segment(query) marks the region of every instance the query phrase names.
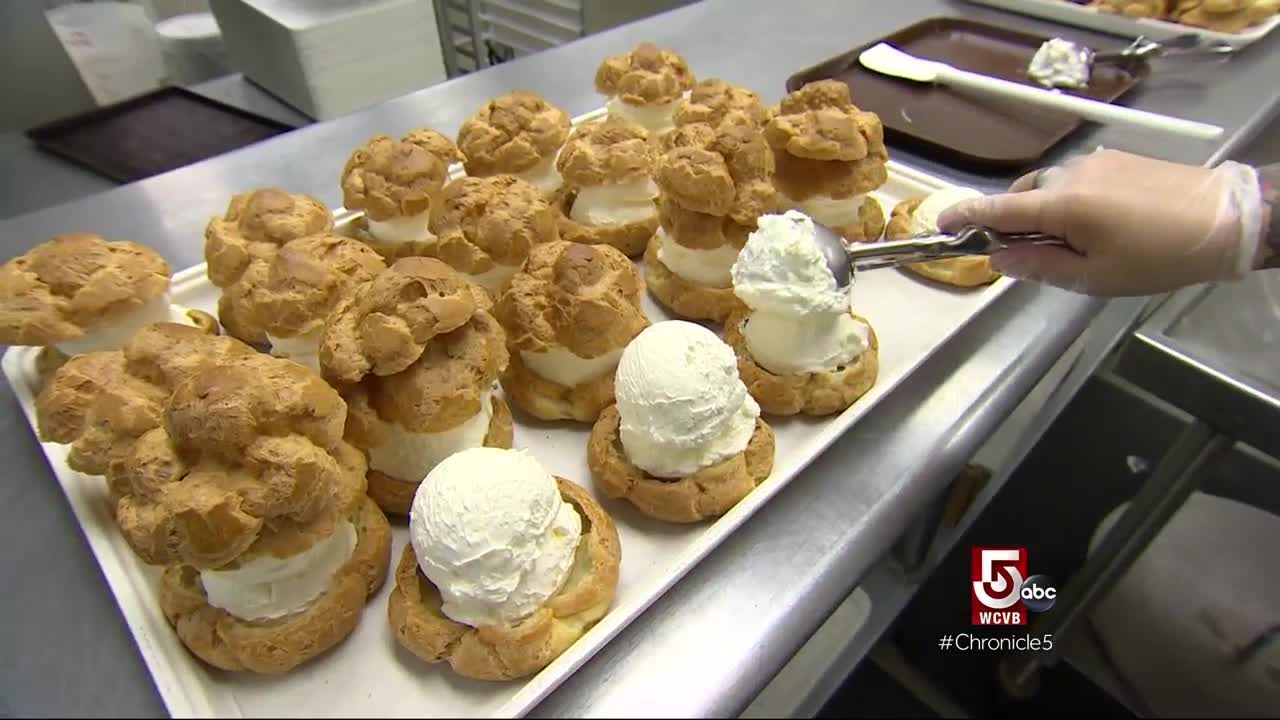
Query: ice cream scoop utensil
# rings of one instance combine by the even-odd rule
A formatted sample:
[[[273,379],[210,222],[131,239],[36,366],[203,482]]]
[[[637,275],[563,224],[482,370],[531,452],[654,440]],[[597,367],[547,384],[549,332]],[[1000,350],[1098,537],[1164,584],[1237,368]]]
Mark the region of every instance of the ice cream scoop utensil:
[[[1039,233],[1006,233],[980,226],[967,226],[955,234],[940,234],[901,240],[848,245],[838,233],[815,222],[815,239],[830,271],[836,279],[838,287],[848,287],[858,271],[900,266],[924,261],[956,257],[991,254],[1015,245],[1032,244],[1070,248],[1061,238]]]

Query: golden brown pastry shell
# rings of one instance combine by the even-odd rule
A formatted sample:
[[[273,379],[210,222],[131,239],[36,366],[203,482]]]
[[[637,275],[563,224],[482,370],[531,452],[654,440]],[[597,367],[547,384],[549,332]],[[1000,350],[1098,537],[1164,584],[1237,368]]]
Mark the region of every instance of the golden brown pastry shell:
[[[867,325],[869,332],[869,347],[851,364],[841,369],[826,372],[777,375],[757,365],[746,346],[741,329],[749,314],[743,306],[729,317],[725,325],[724,339],[734,350],[738,360],[739,373],[748,390],[760,405],[764,413],[781,416],[803,414],[813,416],[827,416],[841,412],[862,397],[874,384],[878,375],[878,340],[874,330],[866,319],[854,314],[854,318]]]
[[[390,558],[391,531],[387,519],[371,500],[366,498],[351,519],[357,530],[357,543],[352,556],[334,579],[332,587],[305,611],[280,619],[263,622],[244,621],[208,604],[197,570],[190,565],[172,565],[161,574],[160,605],[165,616],[189,651],[205,662],[222,670],[274,674],[285,673],[322,654],[341,642],[357,625],[367,599],[380,589],[386,576]]]
[[[575,507],[584,522],[575,565],[564,588],[527,619],[509,627],[491,626],[472,627],[449,620],[441,611],[442,600],[437,589],[420,570],[412,544],[406,544],[396,571],[396,585],[389,600],[388,618],[397,641],[415,655],[429,663],[448,662],[458,674],[474,679],[497,681],[510,680],[533,675],[555,660],[606,614],[615,594],[622,551],[614,522],[584,488],[557,477],[561,496]]]
[[[731,287],[717,288],[700,285],[688,281],[667,268],[658,258],[658,250],[661,244],[661,237],[656,235],[650,241],[644,256],[645,280],[649,291],[660,303],[674,314],[686,319],[722,322],[740,303]]]
[[[619,437],[620,414],[615,404],[603,411],[592,429],[588,446],[588,463],[598,487],[609,498],[625,498],[644,514],[667,522],[692,523],[719,516],[728,511],[766,479],[772,471],[775,452],[775,434],[765,421],[757,418],[755,431],[744,451],[683,478],[671,479],[654,477],[629,462]]]
[[[558,207],[557,221],[560,239],[583,244],[612,246],[631,258],[640,256],[659,227],[659,218],[656,209],[652,216],[643,220],[617,225],[588,225],[577,222],[569,216],[578,191],[571,189],[564,189],[555,196]]]

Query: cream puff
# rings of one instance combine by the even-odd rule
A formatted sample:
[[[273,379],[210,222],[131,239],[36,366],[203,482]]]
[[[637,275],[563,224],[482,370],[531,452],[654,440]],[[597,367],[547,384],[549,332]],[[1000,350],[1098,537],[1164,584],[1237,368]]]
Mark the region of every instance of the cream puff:
[[[766,414],[831,416],[850,406],[873,386],[878,373],[878,341],[870,323],[852,311],[848,289],[840,290],[817,244],[814,221],[796,210],[759,218],[759,228],[751,234],[732,270],[734,292],[743,304],[725,323],[725,340],[736,352],[738,370],[747,388]]]
[[[319,234],[298,239],[285,244],[269,262],[265,274],[247,273],[235,287],[240,315],[246,322],[265,331],[271,354],[293,360],[319,373],[320,338],[325,320],[340,299],[352,292],[356,285],[370,281],[385,269],[382,257],[366,244],[354,238],[328,234]]]
[[[937,218],[947,209],[958,202],[982,196],[980,192],[969,188],[955,187],[938,191],[924,198],[916,198],[901,202],[893,209],[886,231],[886,239],[899,240],[938,233]],[[926,278],[945,284],[966,288],[988,285],[1002,276],[993,270],[987,256],[970,256],[932,260],[906,265],[907,269]]]
[[[782,207],[799,210],[853,242],[874,241],[883,233],[885,221],[883,209],[877,199],[867,194],[887,183],[887,154],[881,121],[875,113],[862,111],[853,104],[847,84],[836,80],[823,80],[808,84],[785,97],[763,132],[774,152],[776,167],[774,181],[779,191]]]
[[[716,126],[700,123],[681,126],[664,138],[665,151],[658,163],[657,181],[661,190],[660,209],[661,230],[651,240],[645,254],[645,272],[648,289],[659,302],[682,318],[722,322],[737,304],[731,286],[730,269],[759,216],[776,208],[778,196],[770,179],[773,169],[773,156],[758,128],[743,122],[723,122]]]
[[[511,447],[513,431],[510,409],[495,392],[498,377],[509,361],[502,328],[488,311],[488,296],[439,260],[428,258],[403,258],[365,285],[359,286],[333,310],[322,334],[320,361],[323,375],[339,387],[350,408],[346,428],[347,441],[368,453],[369,495],[388,513],[406,515],[419,482],[441,461],[459,451],[478,446]]]
[[[438,240],[429,255],[438,258],[496,297],[506,283],[525,263],[533,246],[558,239],[556,211],[539,190],[529,183],[508,174],[484,178],[463,177],[444,187],[439,203],[432,210],[431,227]]]
[[[459,131],[457,141],[467,175],[475,177],[485,177],[501,174],[513,175],[533,185],[549,197],[553,197],[561,188],[563,181],[556,167],[556,159],[572,128],[570,116],[536,93],[516,91],[495,98],[464,122]]]
[[[673,113],[673,122],[677,126],[699,123],[717,126],[726,122],[733,124],[746,124],[761,129],[770,121],[772,114],[755,92],[743,87],[733,85],[715,77],[698,82],[687,97],[679,101]]]
[[[559,241],[535,247],[524,270],[516,274],[497,303],[495,313],[505,332],[511,362],[500,379],[507,396],[521,409],[542,420],[569,419],[592,423],[602,410],[614,401],[614,372],[624,347],[649,324],[642,309],[643,282],[635,265],[618,250],[604,244],[595,246]]]
[[[212,218],[206,227],[204,252],[209,280],[222,291],[218,303],[218,317],[227,333],[251,345],[265,348],[268,343],[266,330],[246,315],[246,295],[249,288],[263,286],[272,260],[283,245],[298,238],[331,232],[333,228],[333,214],[321,201],[306,195],[292,194],[278,189],[262,189],[234,195],[224,216]]]
[[[157,322],[174,322],[197,326],[213,334],[218,330],[212,316],[173,304],[169,293],[171,269],[162,256],[145,246],[129,241],[108,241],[94,234],[78,233],[58,235],[0,266],[0,344],[43,347],[36,365],[42,379],[72,355],[118,349],[142,327]]]
[[[1166,18],[1175,5],[1174,0],[1094,0],[1093,5],[1104,12],[1122,14],[1132,17],[1143,17],[1161,19]]]
[[[598,487],[610,498],[625,498],[645,514],[665,521],[687,523],[718,516],[728,511],[771,474],[776,446],[772,429],[760,418],[760,407],[742,383],[733,350],[703,326],[681,321],[667,321],[651,325],[629,344],[621,357],[615,380],[616,404],[603,412],[591,431],[588,448],[588,462]]]
[[[360,236],[388,260],[409,256],[431,255],[436,238],[430,227],[431,212],[448,177],[450,163],[462,160],[462,155],[452,141],[434,130],[418,129],[398,140],[385,135],[374,136],[350,155],[343,169],[341,181],[344,206],[349,210],[363,211]]]
[[[1217,32],[1238,33],[1251,27],[1265,22],[1280,12],[1280,0],[1179,0],[1172,12],[1173,18],[1184,24]]]
[[[694,86],[695,78],[683,57],[673,50],[661,49],[645,41],[629,52],[607,57],[598,68],[595,77],[595,89],[608,98],[607,106],[610,117],[637,124],[657,137],[674,128],[673,115],[678,102]]]
[[[410,543],[405,546],[396,573],[396,584],[390,596],[388,616],[398,643],[428,663],[448,662],[456,673],[478,680],[505,681],[533,675],[554,661],[606,614],[616,592],[621,554],[619,537],[612,519],[581,486],[550,474],[533,456],[524,451],[477,448],[455,454],[433,469],[416,492],[410,517]]]
[[[36,397],[37,429],[40,440],[68,445],[67,465],[74,470],[91,475],[109,476],[110,466],[138,437],[160,425],[164,404],[175,386],[206,367],[257,351],[228,336],[216,336],[189,325],[158,323],[141,328],[120,350],[95,352],[73,356],[53,372]]]
[[[653,177],[656,152],[649,135],[642,127],[626,121],[610,118],[603,122],[584,125],[576,129],[561,152],[556,166],[567,184],[560,198],[559,232],[562,238],[572,242],[609,245],[632,257],[640,255],[658,227],[657,209],[655,203],[658,193]]]
[[[366,495],[364,455],[341,439],[347,408],[335,390],[298,364],[266,356],[230,337],[211,337],[181,325],[159,324],[146,327],[121,350],[76,356],[56,372],[37,404],[41,437],[73,444],[69,464],[93,472],[106,471],[115,520],[125,540],[144,562],[166,566],[161,578],[160,607],[186,647],[203,661],[224,670],[281,674],[324,652],[352,632],[366,600],[382,584],[389,560],[391,528]]]

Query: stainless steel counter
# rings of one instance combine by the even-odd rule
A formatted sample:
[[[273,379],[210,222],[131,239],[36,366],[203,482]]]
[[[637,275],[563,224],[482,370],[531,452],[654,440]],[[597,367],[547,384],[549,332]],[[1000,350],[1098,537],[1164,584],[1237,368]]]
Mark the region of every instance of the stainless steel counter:
[[[538,708],[537,715],[720,715],[738,712],[817,627],[1061,352],[1080,334],[1104,303],[1030,285],[1011,290],[718,550]],[[679,49],[701,77],[717,76],[755,88],[773,103],[790,73],[927,16],[962,14],[1113,47],[1122,41],[1053,27],[1023,18],[937,0],[775,2],[771,0],[708,0],[702,3],[428,89],[346,118],[304,128],[277,139],[127,187],[0,223],[4,257],[15,255],[56,232],[83,229],[151,244],[179,268],[201,261],[202,228],[235,191],[270,183],[339,203],[337,177],[348,152],[371,134],[429,126],[450,133],[487,98],[515,87],[536,90],[576,115],[600,104],[590,84],[600,58],[646,39]],[[160,714],[164,711],[88,550],[7,385],[1,389],[0,442],[8,473],[0,487],[0,571],[7,580],[0,601],[0,714]],[[1224,66],[1194,66],[1176,74],[1154,75],[1131,100],[1140,108],[1221,124],[1229,130],[1223,145],[1215,147],[1116,129],[1087,128],[1064,143],[1059,153],[1081,152],[1103,144],[1197,164],[1228,153],[1266,123],[1280,98],[1265,57],[1274,40]],[[897,160],[988,189],[999,189],[1009,178],[970,176],[898,151]],[[380,621],[375,607],[366,621]]]

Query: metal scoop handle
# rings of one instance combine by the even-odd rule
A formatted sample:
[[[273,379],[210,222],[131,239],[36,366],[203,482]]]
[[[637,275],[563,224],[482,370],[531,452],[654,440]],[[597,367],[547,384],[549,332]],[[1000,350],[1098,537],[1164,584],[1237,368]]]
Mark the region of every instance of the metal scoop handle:
[[[967,226],[954,235],[940,235],[919,237],[905,240],[858,244],[847,248],[847,257],[855,272],[886,267],[893,267],[925,261],[944,258],[979,255],[989,255],[1014,245],[1034,244],[1060,247],[1071,249],[1061,238],[1041,233],[1005,233],[983,226]]]

